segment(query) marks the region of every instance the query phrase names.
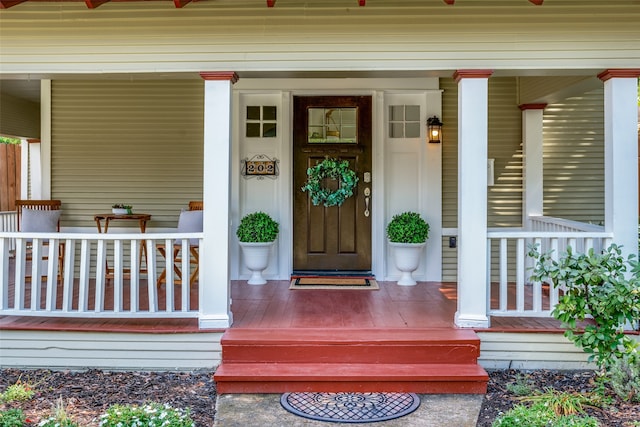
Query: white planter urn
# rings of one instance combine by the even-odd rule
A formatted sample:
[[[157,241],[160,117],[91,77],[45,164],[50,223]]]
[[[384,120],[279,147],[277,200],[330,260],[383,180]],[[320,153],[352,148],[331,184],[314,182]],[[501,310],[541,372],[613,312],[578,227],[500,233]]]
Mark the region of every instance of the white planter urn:
[[[252,274],[248,281],[248,284],[253,285],[265,285],[267,282],[262,275],[262,273],[268,266],[271,249],[275,241],[271,242],[239,242],[241,247],[245,264]]]
[[[426,242],[422,243],[403,243],[389,242],[390,247],[393,249],[396,268],[401,272],[401,277],[396,283],[401,286],[415,286],[417,282],[413,279],[412,274],[419,266],[423,248],[426,246]]]

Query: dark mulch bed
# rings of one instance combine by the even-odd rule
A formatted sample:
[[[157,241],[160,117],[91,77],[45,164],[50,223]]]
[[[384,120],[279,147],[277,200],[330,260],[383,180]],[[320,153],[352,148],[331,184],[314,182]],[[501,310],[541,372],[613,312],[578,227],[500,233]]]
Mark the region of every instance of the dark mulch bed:
[[[68,414],[83,427],[98,426],[98,418],[111,404],[142,404],[148,401],[166,403],[174,407],[190,408],[192,417],[198,427],[212,427],[214,418],[216,393],[211,370],[188,373],[156,372],[106,372],[95,370],[80,372],[6,369],[0,371],[0,392],[20,379],[35,385],[38,394],[28,402],[13,403],[12,407],[22,408],[34,425],[49,416],[58,399],[62,398]],[[594,373],[590,371],[551,371],[541,370],[522,373],[511,370],[491,371],[488,389],[478,420],[477,427],[489,427],[500,412],[506,412],[515,404],[520,403],[517,396],[507,390],[507,384],[515,383],[518,376],[526,375],[526,382],[532,389],[543,390],[546,386],[569,392],[588,392],[594,389]],[[617,399],[612,406],[604,409],[588,408],[588,413],[600,420],[603,427],[632,427],[634,421],[640,420],[640,405],[627,403]]]
[[[559,371],[539,370],[527,372],[521,372],[513,370],[499,370],[489,372],[490,379],[488,384],[488,388],[478,420],[477,427],[490,427],[493,422],[500,412],[505,412],[510,409],[516,404],[523,403],[516,395],[507,389],[508,384],[526,383],[531,389],[542,391],[546,388],[551,387],[558,391],[584,393],[591,392],[595,389],[594,379],[596,375],[593,371]],[[612,394],[608,394],[613,400],[613,404],[605,408],[586,408],[587,414],[598,419],[602,427],[631,427],[639,424],[633,424],[640,421],[640,405],[623,401]]]
[[[191,408],[191,417],[198,427],[212,427],[215,410],[216,392],[211,370],[188,373],[154,372],[106,372],[95,370],[80,372],[36,370],[27,370],[5,369],[0,372],[0,391],[19,380],[35,384],[36,396],[31,401],[12,403],[12,407],[22,408],[34,425],[49,416],[58,399],[62,398],[67,412],[80,426],[99,426],[99,417],[111,404],[143,404],[149,400],[171,405],[176,408]]]

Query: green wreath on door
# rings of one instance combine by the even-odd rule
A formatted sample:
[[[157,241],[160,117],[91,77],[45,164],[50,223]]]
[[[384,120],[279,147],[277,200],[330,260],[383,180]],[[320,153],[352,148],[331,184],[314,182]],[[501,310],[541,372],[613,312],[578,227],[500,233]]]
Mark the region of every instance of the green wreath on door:
[[[313,167],[307,169],[307,180],[305,184],[302,188],[302,192],[309,192],[312,203],[316,206],[322,204],[327,207],[336,206],[341,206],[345,200],[352,196],[358,182],[358,178],[356,172],[350,169],[348,160],[340,160],[333,158],[326,158]],[[339,180],[340,183],[337,189],[333,190],[323,186],[323,182],[327,178],[334,180]]]

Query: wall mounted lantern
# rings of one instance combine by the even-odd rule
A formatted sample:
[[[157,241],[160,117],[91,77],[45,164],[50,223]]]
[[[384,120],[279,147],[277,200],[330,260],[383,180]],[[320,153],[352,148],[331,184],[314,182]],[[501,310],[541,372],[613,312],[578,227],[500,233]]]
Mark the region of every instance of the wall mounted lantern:
[[[436,115],[427,119],[428,141],[430,143],[441,143],[441,132],[443,124]]]

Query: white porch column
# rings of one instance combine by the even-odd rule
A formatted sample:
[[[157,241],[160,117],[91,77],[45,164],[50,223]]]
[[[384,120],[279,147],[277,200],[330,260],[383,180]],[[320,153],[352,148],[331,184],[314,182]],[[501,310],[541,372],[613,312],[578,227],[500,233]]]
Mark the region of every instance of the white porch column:
[[[200,74],[205,81],[204,102],[204,146],[203,201],[205,207],[203,217],[203,242],[200,248],[200,283],[199,306],[199,328],[204,329],[216,329],[230,327],[233,321],[230,306],[229,244],[230,222],[230,211],[231,129],[231,109],[232,87],[239,77],[233,72],[204,72]]]
[[[459,239],[458,252],[458,297],[455,324],[460,327],[489,327],[489,320],[487,314],[487,195],[488,110],[488,78],[492,74],[492,70],[459,70],[453,75],[458,84],[458,232]]]
[[[523,213],[522,225],[525,230],[532,230],[533,228],[530,218],[533,214],[539,216],[543,214],[543,116],[543,112],[547,104],[523,104],[519,106],[522,112],[523,169],[523,176],[522,215]],[[525,271],[529,273],[534,265],[533,258],[525,257]],[[528,238],[525,242],[527,246],[534,242]],[[529,281],[528,274],[525,280]]]
[[[527,230],[531,230],[531,223],[528,218],[532,215],[543,215],[543,112],[547,104],[523,104],[518,107],[522,110],[523,165],[523,227]]]
[[[638,124],[637,109],[638,78],[640,74],[640,69],[615,69],[602,72],[598,77],[604,82],[605,132],[605,230],[614,234],[613,240],[617,245],[621,245],[624,257],[638,253],[638,165],[637,128]]]

